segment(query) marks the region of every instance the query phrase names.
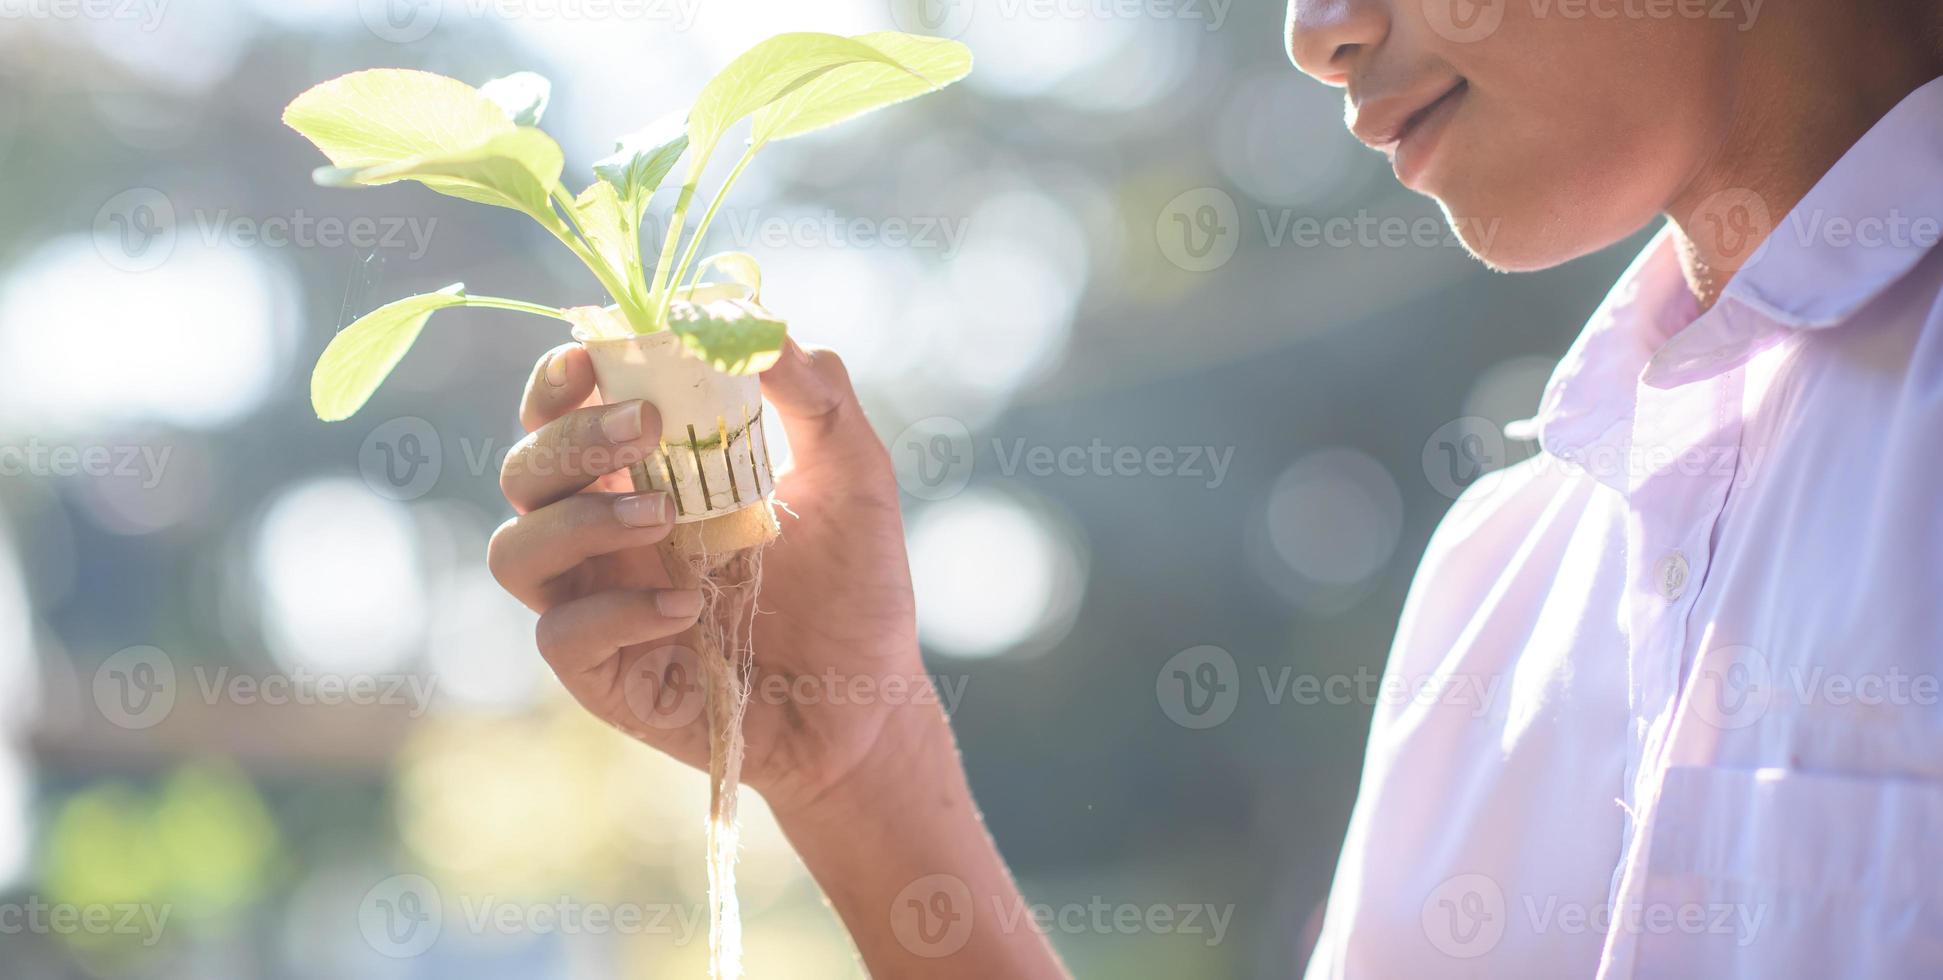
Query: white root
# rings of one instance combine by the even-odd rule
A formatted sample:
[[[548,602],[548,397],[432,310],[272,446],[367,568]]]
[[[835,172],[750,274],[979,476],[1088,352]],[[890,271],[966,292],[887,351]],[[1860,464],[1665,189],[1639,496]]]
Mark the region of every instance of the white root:
[[[707,851],[710,910],[710,971],[715,980],[735,980],[742,975],[741,919],[735,889],[735,865],[739,849],[738,794],[745,747],[743,727],[754,671],[753,625],[762,576],[762,555],[777,533],[775,518],[766,504],[702,522],[680,526],[661,549],[678,586],[700,589],[704,601],[694,634],[707,684],[706,711],[710,742],[710,798]]]

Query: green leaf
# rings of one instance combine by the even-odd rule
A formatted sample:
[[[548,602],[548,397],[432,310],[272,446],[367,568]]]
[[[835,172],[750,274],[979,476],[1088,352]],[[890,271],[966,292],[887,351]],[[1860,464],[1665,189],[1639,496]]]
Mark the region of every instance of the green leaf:
[[[520,210],[549,225],[558,221],[550,206],[551,189],[557,184],[563,165],[563,152],[550,136],[535,128],[521,127],[504,132],[479,145],[452,153],[413,158],[385,165],[356,169],[320,168],[314,177],[326,186],[373,186],[407,179],[419,181],[433,190],[467,200]]]
[[[752,123],[752,139],[757,143],[789,138],[849,120],[863,114],[940,89],[968,75],[973,64],[969,48],[956,41],[895,32],[862,34],[854,38],[895,60],[896,66],[866,61],[837,67],[795,89],[757,112]]]
[[[576,224],[593,249],[612,269],[629,272],[637,269],[640,263],[639,238],[632,230],[633,225],[615,186],[601,179],[592,183],[574,198]]]
[[[394,164],[413,159],[448,156],[468,150],[516,128],[514,122],[500,106],[474,88],[458,80],[428,72],[400,69],[377,69],[351,73],[322,83],[297,96],[284,110],[283,121],[318,147],[335,167],[357,169]]]
[[[806,132],[943,85],[919,77],[916,89],[888,82],[889,76],[914,73],[889,54],[857,39],[819,33],[780,34],[749,49],[709,82],[688,117],[690,143],[695,148],[650,287],[665,305],[673,297],[672,287],[683,279],[702,239],[731,186],[768,137],[755,132],[749,148],[717,192],[678,262],[676,244],[702,172],[725,130],[741,119],[812,85],[847,66],[873,66],[887,74],[863,78],[867,90],[860,96],[845,95],[851,85],[828,86],[766,127],[777,131]],[[916,40],[886,42],[935,62],[953,80],[969,70],[969,55],[960,58],[948,48],[940,48]],[[904,37],[889,32],[883,38]]]
[[[777,35],[755,45],[712,78],[702,91],[688,116],[688,139],[698,152],[690,159],[689,181],[697,179],[717,143],[730,126],[835,67],[872,61],[896,68],[896,62],[873,46],[834,34],[802,32]]]
[[[498,105],[517,126],[537,126],[550,100],[550,80],[532,71],[520,71],[488,82],[479,88],[479,93]]]
[[[317,416],[326,422],[346,419],[360,409],[408,350],[434,311],[466,303],[463,284],[454,284],[436,292],[416,295],[386,304],[356,320],[335,336],[317,362],[311,380],[311,400]]]
[[[682,299],[672,300],[668,312],[668,327],[683,339],[685,348],[723,373],[750,374],[766,370],[777,361],[786,333],[785,322],[750,299],[731,297],[698,302]]]
[[[752,256],[744,252],[730,251],[711,255],[700,261],[696,268],[697,280],[712,266],[726,273],[731,280],[748,288],[751,300],[760,301],[762,274],[758,261]]]
[[[672,114],[637,132],[621,138],[614,153],[596,162],[593,169],[601,180],[614,186],[623,201],[631,207],[633,220],[638,220],[649,200],[690,144],[685,120],[681,114]]]

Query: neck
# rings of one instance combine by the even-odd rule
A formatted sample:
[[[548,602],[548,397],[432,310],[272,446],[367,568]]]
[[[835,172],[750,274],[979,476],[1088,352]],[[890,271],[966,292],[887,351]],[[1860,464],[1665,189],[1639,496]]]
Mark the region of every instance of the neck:
[[[1742,264],[1852,145],[1909,93],[1943,73],[1943,51],[1939,51],[1925,3],[1902,6],[1845,0],[1831,4],[1796,4],[1758,24],[1747,56],[1728,70],[1734,77],[1731,94],[1722,107],[1725,135],[1667,207],[1688,284],[1703,310],[1711,308]]]

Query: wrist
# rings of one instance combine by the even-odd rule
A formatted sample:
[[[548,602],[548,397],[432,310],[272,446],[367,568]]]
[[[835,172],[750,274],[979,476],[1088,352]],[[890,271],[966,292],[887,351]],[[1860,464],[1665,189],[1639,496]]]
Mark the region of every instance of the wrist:
[[[922,712],[910,710],[884,730],[870,758],[803,808],[777,814],[787,837],[843,922],[872,976],[972,980],[998,976],[1032,980],[1064,980],[1067,976],[1041,930],[984,910],[1019,910],[1025,905],[977,810],[947,719],[935,705]]]
[[[869,751],[827,784],[798,802],[772,807],[782,829],[791,839],[810,838],[826,831],[853,837],[859,827],[876,824],[885,815],[902,811],[913,802],[964,786],[964,775],[947,718],[936,704],[912,703],[886,714]]]

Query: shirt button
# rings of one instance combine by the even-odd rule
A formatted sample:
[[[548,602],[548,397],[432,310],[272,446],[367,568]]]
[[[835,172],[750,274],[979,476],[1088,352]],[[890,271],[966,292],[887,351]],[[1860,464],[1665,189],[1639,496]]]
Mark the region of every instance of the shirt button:
[[[1670,602],[1680,598],[1688,581],[1690,571],[1688,562],[1684,555],[1676,550],[1660,560],[1656,567],[1656,586],[1662,597]]]

